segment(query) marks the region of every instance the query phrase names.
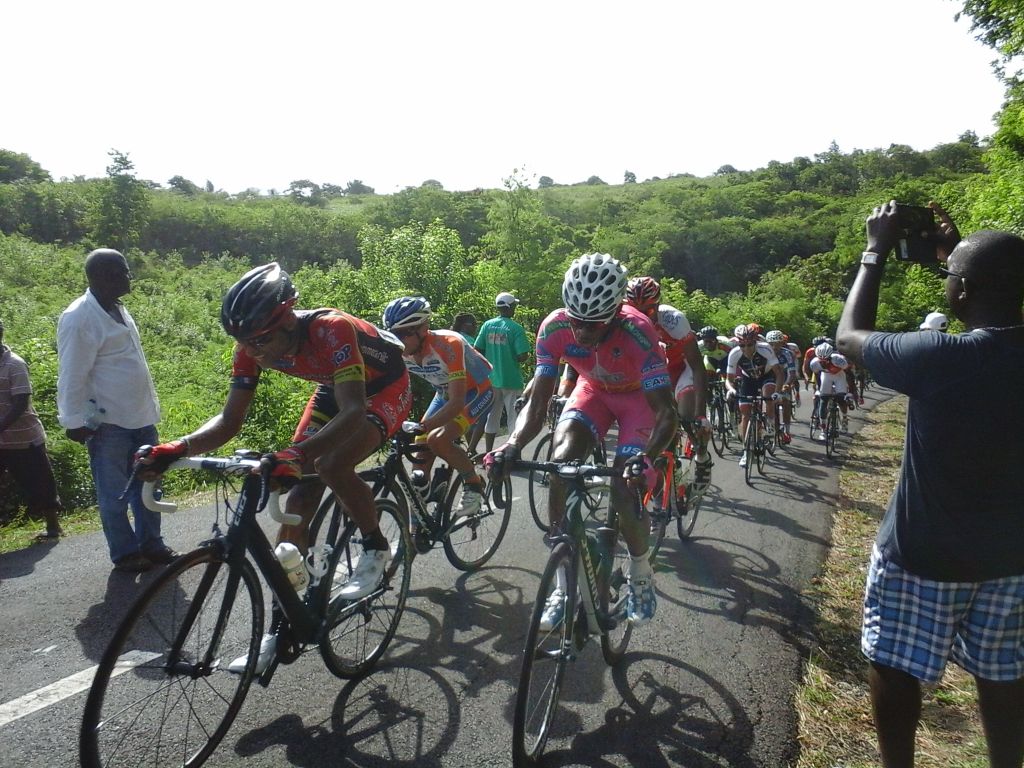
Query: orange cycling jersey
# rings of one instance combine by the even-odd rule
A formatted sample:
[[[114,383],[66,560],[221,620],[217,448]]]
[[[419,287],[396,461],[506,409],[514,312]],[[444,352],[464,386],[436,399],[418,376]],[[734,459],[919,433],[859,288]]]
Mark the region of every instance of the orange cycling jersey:
[[[372,396],[404,376],[406,371],[402,356],[403,347],[396,337],[359,318],[338,309],[297,310],[301,332],[299,350],[296,355],[277,359],[267,367],[295,377],[325,385],[364,380],[367,396]],[[258,383],[261,367],[240,343],[235,346],[230,386],[243,389],[254,389]]]

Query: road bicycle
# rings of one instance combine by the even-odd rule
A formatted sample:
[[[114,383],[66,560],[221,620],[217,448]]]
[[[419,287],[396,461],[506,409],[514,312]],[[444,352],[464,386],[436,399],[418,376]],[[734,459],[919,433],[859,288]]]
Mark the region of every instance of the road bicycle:
[[[530,470],[528,480],[528,495],[531,514],[537,527],[545,533],[549,533],[548,514],[549,475],[544,471]],[[534,462],[547,462],[551,460],[554,447],[554,432],[568,398],[555,395],[550,399],[546,421],[549,431],[537,442],[533,458]],[[595,510],[604,500],[604,496],[607,492],[606,484],[596,477],[590,479],[588,506]],[[595,465],[607,465],[607,450],[605,440],[595,443],[592,453],[592,460]]]
[[[708,414],[711,425],[711,443],[717,455],[722,458],[729,446],[731,440],[735,439],[735,423],[730,405],[725,393],[725,384],[720,379],[714,381],[709,385]]]
[[[660,549],[668,525],[675,519],[677,532],[681,540],[686,540],[691,535],[705,493],[695,493],[693,487],[697,469],[698,443],[695,438],[696,430],[700,428],[697,421],[686,424],[681,423],[676,438],[670,448],[654,463],[659,475],[654,487],[644,494],[643,504],[648,508],[651,520],[650,557],[652,563]]]
[[[839,402],[840,398],[844,398],[846,394],[838,393],[828,395],[819,395],[825,413],[824,422],[821,430],[824,434],[824,444],[827,457],[831,458],[835,455],[841,420]]]
[[[447,466],[437,466],[429,488],[425,492],[417,489],[403,459],[414,461],[423,452],[428,450],[426,444],[413,441],[421,429],[417,422],[404,422],[401,428],[385,445],[383,462],[378,466],[361,471],[359,475],[372,489],[374,496],[395,501],[404,519],[409,520],[409,529],[415,553],[424,554],[441,544],[450,563],[459,570],[472,571],[482,567],[498,549],[507,529],[511,514],[512,490],[510,477],[498,483],[487,480],[480,511],[459,517],[454,514],[463,486],[462,477]],[[313,542],[322,515],[328,511],[321,507],[310,527]]]
[[[298,594],[256,518],[266,508],[276,522],[297,525],[300,517],[282,512],[268,482],[269,467],[261,463],[258,453],[241,451],[230,457],[194,457],[178,459],[168,468],[212,472],[217,478],[216,515],[211,538],[171,562],[139,596],[115,631],[99,663],[85,705],[79,743],[81,763],[88,768],[113,765],[201,765],[210,757],[234,720],[254,679],[267,687],[279,664],[290,664],[306,651],[318,648],[327,668],[341,678],[365,675],[384,652],[397,627],[409,589],[412,549],[405,516],[393,500],[374,500],[381,531],[391,546],[391,559],[379,585],[367,596],[350,601],[338,595],[362,553],[360,532],[329,491],[324,505],[332,512],[321,519],[322,557],[311,570],[310,586]],[[258,572],[273,595],[270,632],[276,637],[275,649],[267,667],[257,674],[264,624],[264,597]],[[352,623],[374,628],[375,643],[363,643],[355,655],[349,640]],[[155,499],[151,482],[143,490],[144,504],[153,511],[172,512],[177,505]]]
[[[746,483],[750,485],[755,465],[759,474],[764,475],[764,467],[768,456],[774,452],[774,442],[775,438],[763,406],[766,399],[758,393],[749,398],[752,405],[748,419],[742,448],[745,459],[744,474]]]
[[[593,635],[599,635],[604,660],[612,666],[622,660],[633,629],[625,615],[629,553],[619,535],[617,515],[609,506],[604,520],[587,507],[588,479],[621,476],[621,468],[574,462],[543,462],[519,460],[511,468],[558,474],[568,484],[565,516],[560,527],[550,533],[548,539],[552,549],[542,575],[528,630],[513,717],[513,766],[534,765],[543,752],[557,712],[558,700],[568,663],[575,660]],[[541,629],[541,619],[560,572],[565,576],[561,618],[552,629]]]

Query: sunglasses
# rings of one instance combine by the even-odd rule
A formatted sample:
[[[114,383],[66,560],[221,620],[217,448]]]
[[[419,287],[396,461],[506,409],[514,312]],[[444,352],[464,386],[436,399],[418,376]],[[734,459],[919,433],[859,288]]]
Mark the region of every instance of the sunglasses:
[[[256,349],[261,349],[269,344],[273,339],[275,331],[268,331],[261,334],[239,341],[244,345]]]
[[[943,277],[949,277],[951,276],[963,280],[967,278],[964,275],[950,271],[943,267],[937,267],[939,274]]]
[[[408,328],[398,329],[394,331],[395,335],[401,338],[412,336],[417,334],[419,329],[417,326],[413,328]]]
[[[569,324],[573,330],[599,330],[606,327],[608,325],[608,321],[587,321],[569,317]]]

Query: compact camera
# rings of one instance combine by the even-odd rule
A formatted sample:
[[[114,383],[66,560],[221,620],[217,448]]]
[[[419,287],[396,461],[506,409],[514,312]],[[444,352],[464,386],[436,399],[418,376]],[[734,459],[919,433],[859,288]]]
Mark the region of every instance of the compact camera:
[[[899,260],[934,266],[937,262],[938,232],[934,209],[928,207],[896,204],[896,218],[899,236],[896,246],[896,255]]]

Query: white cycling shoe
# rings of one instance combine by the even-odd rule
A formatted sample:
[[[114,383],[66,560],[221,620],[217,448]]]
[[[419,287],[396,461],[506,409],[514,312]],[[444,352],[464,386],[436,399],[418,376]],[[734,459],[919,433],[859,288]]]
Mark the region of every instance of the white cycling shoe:
[[[258,659],[256,664],[254,674],[258,676],[264,672],[272,659],[276,650],[276,643],[277,637],[273,634],[267,634],[263,636],[260,647]],[[244,672],[248,658],[248,655],[241,655],[228,664],[227,670],[232,673],[239,674]]]
[[[379,586],[390,559],[390,550],[365,550],[359,558],[351,575],[335,595],[345,600],[353,600],[360,599],[368,595]]]
[[[564,618],[565,602],[566,595],[563,589],[555,588],[546,600],[539,627],[541,631],[551,631],[561,624]]]

